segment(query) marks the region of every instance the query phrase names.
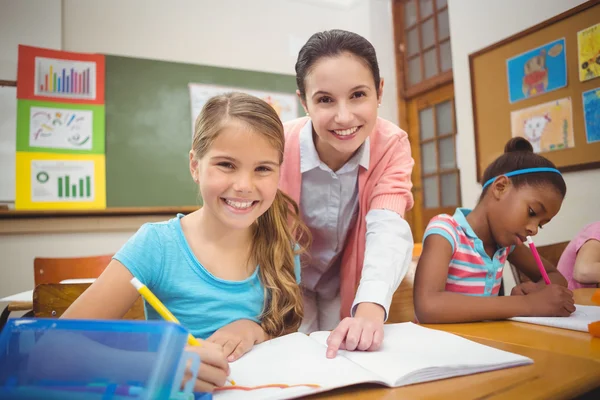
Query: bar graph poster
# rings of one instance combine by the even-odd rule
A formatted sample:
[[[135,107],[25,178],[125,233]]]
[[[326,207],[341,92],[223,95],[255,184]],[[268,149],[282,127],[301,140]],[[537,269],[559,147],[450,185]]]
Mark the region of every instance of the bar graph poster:
[[[38,153],[17,153],[17,176],[16,207],[20,209],[101,209],[105,208],[105,160],[104,155],[94,155],[84,156]]]
[[[93,100],[96,98],[96,63],[90,62],[77,61],[53,59],[42,57],[35,57],[34,94],[37,96],[71,98],[79,98]]]
[[[15,198],[15,208],[24,210],[81,209],[102,209],[106,207],[105,134],[105,100],[104,93],[105,58],[101,55],[66,52],[19,45],[17,83],[16,183]]]
[[[56,153],[84,153],[105,154],[105,118],[103,106],[44,102],[27,100],[19,100],[17,108],[17,151],[40,151]]]
[[[298,110],[297,95],[289,93],[270,92],[230,87],[189,83],[192,113],[192,132],[195,125],[195,121],[208,99],[214,96],[234,91],[243,92],[262,99],[271,105],[275,110],[279,116],[283,123],[294,119],[298,117]]]
[[[93,201],[94,195],[92,188],[92,183],[94,172],[94,161],[47,161],[33,160],[31,163],[31,198],[32,202],[49,201]]]
[[[105,59],[103,55],[67,52],[20,45],[19,50],[17,85],[17,98],[24,99],[58,101],[81,104],[104,104]]]

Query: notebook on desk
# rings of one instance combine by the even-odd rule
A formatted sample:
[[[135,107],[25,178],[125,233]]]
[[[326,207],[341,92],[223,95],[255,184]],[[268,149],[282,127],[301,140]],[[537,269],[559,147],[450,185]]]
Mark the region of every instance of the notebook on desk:
[[[258,345],[236,362],[231,363],[231,376],[239,387],[216,392],[214,396],[215,400],[244,399],[290,399],[361,383],[375,383],[390,387],[395,387],[533,363],[529,358],[483,345],[446,332],[434,330],[410,323],[385,325],[385,338],[381,350],[374,352],[356,352],[340,351],[335,359],[326,359],[326,342],[329,332],[315,332],[309,336],[297,333],[274,339]],[[289,385],[293,387],[281,388],[275,385]]]
[[[600,321],[600,306],[579,305],[575,305],[577,310],[568,317],[515,317],[510,319],[515,321],[528,323],[566,329],[588,332],[588,325],[593,322]]]

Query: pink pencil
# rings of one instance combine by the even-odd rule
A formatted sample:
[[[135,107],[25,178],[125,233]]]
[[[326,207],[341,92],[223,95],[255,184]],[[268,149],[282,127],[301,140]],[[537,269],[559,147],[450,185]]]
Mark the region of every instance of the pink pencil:
[[[537,264],[544,281],[547,285],[551,284],[551,282],[548,276],[546,271],[539,254],[535,246],[531,237],[527,236],[526,244],[528,244]]]

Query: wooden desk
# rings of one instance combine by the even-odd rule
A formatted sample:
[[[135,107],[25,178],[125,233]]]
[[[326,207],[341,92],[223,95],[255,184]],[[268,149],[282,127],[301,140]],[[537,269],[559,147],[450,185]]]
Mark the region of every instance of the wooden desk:
[[[600,361],[600,338],[594,338],[589,333],[510,321],[487,322],[452,324],[428,324],[424,326],[461,335],[469,339],[479,338],[520,345],[543,350]],[[576,289],[574,293],[576,304],[591,305],[591,297],[596,289]]]
[[[524,355],[533,359],[535,364],[472,375],[391,389],[376,385],[360,385],[344,388],[309,397],[311,400],[318,399],[340,400],[345,399],[378,400],[405,399],[480,399],[570,399],[600,387],[600,363],[590,360],[532,348],[483,339],[473,338],[471,340],[503,350]]]
[[[594,292],[599,289],[593,288],[587,288],[585,289],[577,289],[573,290],[575,304],[588,305],[597,305],[599,304],[594,304],[591,300],[591,298]]]

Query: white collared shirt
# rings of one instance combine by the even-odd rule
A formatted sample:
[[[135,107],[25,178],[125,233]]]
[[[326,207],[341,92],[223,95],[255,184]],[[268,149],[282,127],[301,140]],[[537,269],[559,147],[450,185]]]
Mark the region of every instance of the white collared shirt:
[[[302,177],[300,207],[302,218],[312,232],[313,240],[309,258],[304,260],[302,271],[302,283],[305,288],[318,294],[322,299],[332,299],[337,296],[340,287],[339,272],[341,257],[348,232],[358,216],[358,176],[359,168],[369,169],[370,154],[369,137],[347,163],[335,172],[320,160],[314,144],[312,133],[312,123],[309,121],[300,133],[300,166]],[[406,273],[412,257],[412,234],[406,221],[395,212],[383,209],[369,210],[366,216],[367,229],[365,258],[359,287],[351,311],[353,315],[357,305],[362,302],[371,302],[383,306],[387,316],[393,295]]]

